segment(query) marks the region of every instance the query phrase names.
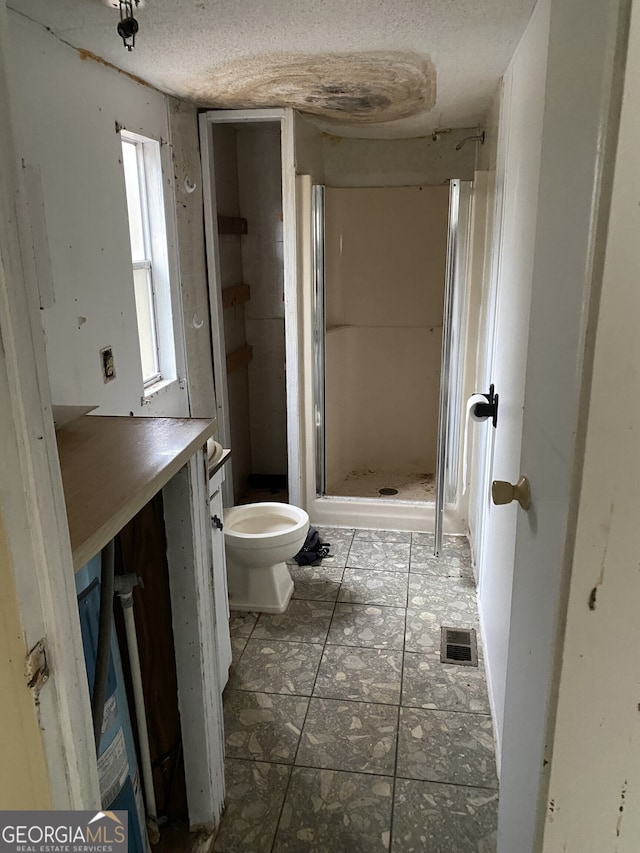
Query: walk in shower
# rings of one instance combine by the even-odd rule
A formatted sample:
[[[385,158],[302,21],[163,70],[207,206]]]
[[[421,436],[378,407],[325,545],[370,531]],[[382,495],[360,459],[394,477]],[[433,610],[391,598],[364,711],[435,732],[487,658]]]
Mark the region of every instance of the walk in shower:
[[[456,181],[440,186],[364,188],[314,188],[316,363],[317,496],[336,499],[387,502],[390,514],[398,503],[420,504],[434,518],[437,494],[439,429],[444,443],[442,457],[442,503],[453,500],[457,484],[459,433],[461,410],[463,347],[462,334],[466,311],[462,256],[466,257],[470,183]],[[464,221],[464,253],[459,246],[461,214]]]

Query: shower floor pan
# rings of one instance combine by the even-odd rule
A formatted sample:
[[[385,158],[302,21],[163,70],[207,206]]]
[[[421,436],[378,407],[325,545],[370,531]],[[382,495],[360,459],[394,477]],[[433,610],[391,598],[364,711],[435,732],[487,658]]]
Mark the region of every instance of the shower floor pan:
[[[417,473],[412,474],[383,471],[359,470],[353,470],[341,479],[328,483],[326,491],[328,495],[343,497],[373,498],[390,501],[433,501],[435,497],[435,475],[430,473]],[[395,490],[396,494],[389,494],[387,490]]]

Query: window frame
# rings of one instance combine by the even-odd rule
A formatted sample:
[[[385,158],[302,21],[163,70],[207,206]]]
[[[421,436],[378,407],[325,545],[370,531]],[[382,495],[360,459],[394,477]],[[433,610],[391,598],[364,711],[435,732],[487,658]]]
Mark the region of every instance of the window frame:
[[[153,395],[179,382],[178,369],[184,370],[183,341],[181,304],[179,298],[179,271],[176,254],[176,235],[175,212],[170,205],[173,200],[172,186],[169,179],[170,192],[164,192],[165,174],[170,174],[171,153],[168,145],[162,141],[121,128],[118,135],[121,149],[125,142],[135,146],[138,166],[139,194],[142,219],[145,260],[131,262],[133,288],[133,272],[138,269],[148,269],[153,325],[154,349],[157,356],[157,372],[142,380],[143,386],[142,404],[148,403]],[[131,235],[128,229],[129,244],[131,252]]]

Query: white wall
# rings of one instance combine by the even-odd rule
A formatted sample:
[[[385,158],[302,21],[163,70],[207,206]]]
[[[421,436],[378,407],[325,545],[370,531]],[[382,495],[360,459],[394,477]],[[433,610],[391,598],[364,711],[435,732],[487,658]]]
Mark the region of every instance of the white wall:
[[[295,119],[296,139],[296,173],[312,175],[313,182],[334,187],[439,186],[454,178],[470,181],[473,177],[477,144],[469,141],[459,152],[455,146],[465,137],[477,134],[477,128],[456,129],[433,140],[431,136],[411,139],[383,140],[352,138],[333,136],[318,130],[316,126],[298,114]]]
[[[476,143],[468,142],[459,152],[454,149],[463,138],[478,132],[476,128],[454,130],[441,136],[434,142],[431,137],[391,140],[378,140],[336,137],[323,134],[322,143],[325,182],[328,187],[363,187],[441,185],[453,178],[468,180],[473,178]]]
[[[324,157],[322,140],[323,135],[314,124],[295,112],[294,117],[295,143],[295,163],[296,175],[310,175],[314,184],[324,184]]]
[[[481,355],[484,372],[479,390],[486,391],[491,382],[500,396],[496,429],[489,423],[473,425],[474,445],[483,464],[476,469],[473,516],[480,516],[479,530],[474,527],[474,550],[477,566],[480,615],[484,635],[487,677],[496,731],[499,762],[503,735],[507,662],[511,625],[511,598],[518,503],[498,507],[491,501],[491,484],[494,479],[516,483],[519,475],[529,318],[533,276],[533,262],[537,225],[537,206],[544,110],[550,0],[539,1],[503,80],[496,176],[498,186],[497,211],[493,237],[490,287],[485,294],[486,352]]]
[[[640,132],[640,6],[633,10],[623,107],[598,321],[575,549],[573,556],[557,713],[549,753],[551,771],[545,818],[543,850],[547,853],[564,850],[592,853],[613,849],[619,853],[637,853],[640,836],[640,731],[638,668],[633,658],[640,645],[640,589],[638,508],[640,504],[640,458],[638,437],[640,426],[640,339],[637,332],[640,304],[637,277],[640,266],[640,160],[637,143]]]
[[[53,306],[42,311],[53,402],[57,404],[98,404],[104,414],[188,415],[187,389],[176,384],[143,407],[141,399],[143,392],[130,261],[130,250],[120,144],[115,124],[165,142],[171,139],[166,96],[76,52],[42,28],[10,12],[10,60],[9,75],[15,107],[19,155],[40,171],[55,297]],[[105,385],[102,379],[99,350],[113,346],[117,378]],[[178,374],[184,377],[184,344],[178,344]],[[172,193],[173,168],[165,173],[165,192]]]

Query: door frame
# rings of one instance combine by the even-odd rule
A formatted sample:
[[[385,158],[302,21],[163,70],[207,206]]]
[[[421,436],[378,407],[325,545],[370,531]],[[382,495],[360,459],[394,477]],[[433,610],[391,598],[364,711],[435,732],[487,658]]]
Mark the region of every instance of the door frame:
[[[313,307],[314,350],[312,387],[314,403],[315,441],[315,474],[316,496],[324,496],[326,488],[326,470],[325,389],[325,330],[326,326],[325,307],[325,185],[314,184],[311,189],[313,241],[312,253],[314,270],[313,283],[313,297],[310,301]]]
[[[294,112],[290,107],[240,110],[211,110],[201,114],[199,119],[203,182],[203,191],[214,377],[220,441],[226,447],[232,447],[227,379],[225,342],[218,232],[215,226],[217,215],[213,145],[213,129],[215,124],[260,123],[279,123],[281,131],[281,154],[283,221],[283,254],[285,333],[288,483],[289,501],[297,506],[303,506],[300,421],[301,403],[299,324],[299,300],[297,282],[296,195]],[[233,506],[232,457],[227,464],[227,476],[223,486],[225,506]]]
[[[77,607],[72,558],[54,427],[33,257],[26,249],[30,242],[19,238],[30,233],[14,139],[4,50],[8,18],[4,4],[0,4],[0,110],[6,119],[0,126],[0,423],[3,440],[0,452],[0,507],[13,565],[19,613],[26,643],[25,654],[42,638],[46,638],[51,673],[36,702],[53,808],[74,810],[100,808],[100,797],[87,680]]]

